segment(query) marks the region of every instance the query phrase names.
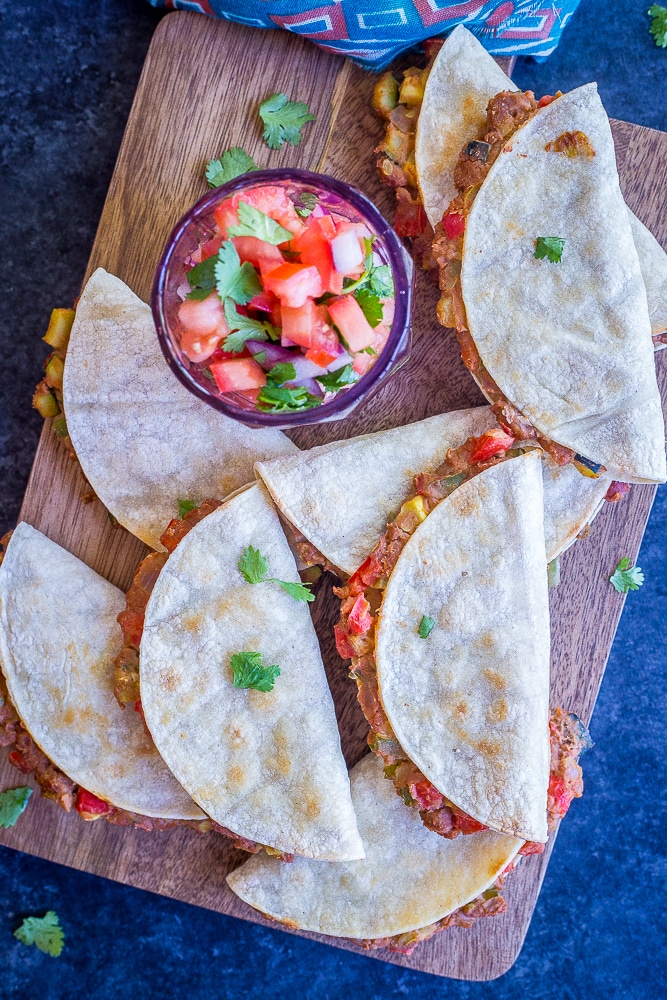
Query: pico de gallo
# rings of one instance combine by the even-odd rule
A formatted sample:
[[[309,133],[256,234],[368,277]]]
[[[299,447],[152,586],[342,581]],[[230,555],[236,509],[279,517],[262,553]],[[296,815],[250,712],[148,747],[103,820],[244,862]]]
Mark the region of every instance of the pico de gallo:
[[[212,229],[188,256],[172,323],[182,352],[193,370],[211,382],[233,404],[271,413],[298,412],[322,405],[356,382],[374,365],[386,344],[393,320],[395,294],[391,267],[383,257],[380,243],[365,222],[346,205],[338,212],[318,193],[277,184],[263,184],[234,192],[215,207]]]

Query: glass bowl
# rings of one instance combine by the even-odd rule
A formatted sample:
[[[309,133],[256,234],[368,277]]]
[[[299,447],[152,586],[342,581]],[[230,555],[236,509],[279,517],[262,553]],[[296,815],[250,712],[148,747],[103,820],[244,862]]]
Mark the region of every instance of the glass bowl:
[[[355,188],[328,176],[304,170],[288,169],[254,171],[241,176],[209,192],[184,215],[171,233],[156,272],[151,295],[151,305],[159,342],[167,362],[173,372],[188,390],[221,412],[252,427],[290,428],[340,419],[364,402],[408,360],[410,354],[412,289],[414,273],[412,261],[397,235],[370,200]],[[214,211],[219,204],[233,194],[269,184],[282,186],[291,197],[313,192],[325,211],[331,211],[354,222],[363,222],[375,236],[373,250],[392,270],[395,293],[395,312],[387,341],[373,366],[352,385],[340,390],[329,400],[314,408],[285,412],[264,412],[238,393],[222,393],[204,370],[206,363],[196,364],[187,358],[180,348],[180,329],[176,314],[183,295],[183,287],[189,259],[201,244],[215,235]]]

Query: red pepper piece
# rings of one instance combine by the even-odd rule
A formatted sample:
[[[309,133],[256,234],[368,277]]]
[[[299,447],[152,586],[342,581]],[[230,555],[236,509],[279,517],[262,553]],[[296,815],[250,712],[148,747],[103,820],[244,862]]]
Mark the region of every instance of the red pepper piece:
[[[614,503],[618,501],[631,490],[631,484],[616,481],[612,481],[605,496],[606,501]]]
[[[353,658],[356,654],[349,642],[348,635],[340,625],[334,625],[334,631],[337,651],[343,659]]]
[[[349,613],[348,622],[349,633],[353,635],[362,635],[369,631],[373,624],[373,619],[370,613],[370,605],[362,593],[356,599],[352,608]]]
[[[442,224],[446,234],[449,239],[453,239],[464,234],[466,223],[466,218],[458,213],[454,213],[444,214],[442,220]]]
[[[474,463],[486,461],[508,450],[514,442],[514,438],[499,427],[491,429],[476,439],[475,445],[470,456],[470,461]]]
[[[75,807],[83,819],[91,821],[96,820],[115,811],[113,806],[97,797],[84,789],[79,788],[76,796]]]

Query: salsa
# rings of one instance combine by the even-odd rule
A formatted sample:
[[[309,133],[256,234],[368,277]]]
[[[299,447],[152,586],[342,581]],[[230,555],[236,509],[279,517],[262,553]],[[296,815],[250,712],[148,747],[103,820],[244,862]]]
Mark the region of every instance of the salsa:
[[[368,225],[345,204],[339,213],[315,193],[272,184],[264,184],[234,192],[215,207],[213,224],[183,262],[185,272],[174,308],[173,327],[182,352],[193,368],[233,402],[265,412],[294,412],[319,406],[357,382],[374,364],[387,343],[394,314],[393,273]]]

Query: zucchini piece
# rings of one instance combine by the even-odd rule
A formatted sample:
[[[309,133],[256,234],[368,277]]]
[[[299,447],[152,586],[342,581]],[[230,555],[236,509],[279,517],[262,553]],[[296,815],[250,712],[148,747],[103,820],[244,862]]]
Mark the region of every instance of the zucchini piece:
[[[58,354],[54,353],[47,358],[45,365],[45,382],[51,388],[58,389],[62,389],[63,384],[64,362]]]
[[[60,408],[56,398],[47,384],[46,380],[42,380],[38,385],[35,391],[32,402],[33,407],[37,409],[41,416],[46,419],[55,417],[60,414]]]
[[[381,117],[387,119],[390,112],[398,105],[398,99],[399,87],[398,82],[391,72],[385,72],[379,80],[374,89],[372,105],[377,114]]]
[[[42,339],[50,346],[56,349],[66,349],[75,315],[75,309],[56,308],[52,310],[48,327],[46,333]]]

